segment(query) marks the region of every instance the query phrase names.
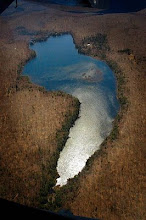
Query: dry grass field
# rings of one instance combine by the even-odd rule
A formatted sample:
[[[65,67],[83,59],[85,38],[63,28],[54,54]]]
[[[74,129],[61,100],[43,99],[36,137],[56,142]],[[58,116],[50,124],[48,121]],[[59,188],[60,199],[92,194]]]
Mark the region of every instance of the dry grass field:
[[[38,206],[41,194],[40,191],[44,186],[44,185],[47,180],[47,190],[49,190],[50,184],[54,186],[57,173],[54,171],[59,154],[59,148],[62,147],[63,139],[67,137],[69,131],[63,128],[64,124],[68,124],[70,128],[75,117],[77,117],[78,113],[78,100],[69,95],[57,92],[47,92],[41,87],[32,84],[27,77],[22,77],[19,72],[23,64],[34,54],[30,51],[26,42],[20,41],[16,42],[11,34],[9,37],[9,30],[7,25],[1,22],[1,29],[2,33],[0,43],[0,76],[1,90],[0,96],[1,100],[0,105],[0,163],[1,167],[0,171],[1,175],[0,182],[0,197],[32,206]],[[58,140],[58,136],[61,138]]]
[[[55,133],[61,129],[66,120],[66,116],[70,110],[71,115],[76,112],[77,100],[65,94],[48,93],[41,88],[30,83],[26,78],[19,76],[21,66],[34,54],[29,50],[28,43],[31,39],[38,39],[49,36],[52,33],[68,32],[72,34],[77,47],[83,46],[82,50],[85,50],[83,40],[88,39],[99,34],[106,35],[110,50],[100,50],[95,46],[99,42],[90,42],[94,50],[88,51],[91,56],[105,60],[117,64],[121,71],[117,73],[118,91],[118,97],[126,97],[126,104],[121,108],[116,124],[118,129],[116,137],[110,136],[103,145],[100,151],[90,158],[87,166],[79,176],[60,189],[55,189],[51,203],[44,202],[48,208],[56,210],[63,209],[68,209],[76,215],[105,219],[106,220],[118,220],[122,219],[131,220],[144,220],[146,216],[144,205],[145,167],[145,120],[146,116],[145,105],[145,90],[146,86],[145,81],[145,63],[146,59],[145,52],[146,39],[145,10],[135,13],[98,15],[69,13],[67,7],[39,6],[33,4],[26,1],[22,1],[19,6],[21,10],[15,11],[12,5],[0,18],[0,25],[1,29],[0,38],[0,95],[1,99],[0,106],[0,170],[1,174],[0,183],[0,196],[7,199],[34,206],[40,206],[38,198],[42,186],[43,178],[48,179],[53,175],[50,168],[55,165],[51,163],[52,156],[58,148],[58,139]],[[124,75],[124,84],[120,80],[120,74]],[[48,193],[48,198],[52,197],[52,192]],[[63,137],[64,133],[60,133],[59,139]],[[46,171],[49,168],[50,174]]]

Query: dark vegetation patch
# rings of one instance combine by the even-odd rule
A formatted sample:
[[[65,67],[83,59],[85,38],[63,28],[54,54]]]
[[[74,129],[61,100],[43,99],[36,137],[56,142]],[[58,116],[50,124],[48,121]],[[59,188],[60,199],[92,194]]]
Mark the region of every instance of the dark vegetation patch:
[[[118,50],[118,53],[125,54],[123,53],[130,55],[132,52],[132,50],[128,48],[122,50]]]
[[[98,33],[98,34],[93,36],[87,37],[82,40],[81,45],[77,47],[79,51],[80,52],[87,55],[94,56],[94,57],[96,56],[102,59],[105,59],[105,55],[107,51],[110,51],[110,47],[109,47],[107,39],[107,35],[105,34]]]
[[[35,31],[27,30],[24,26],[20,26],[15,29],[19,35],[23,35],[26,36],[24,35],[29,36],[35,36],[42,35],[43,34],[44,36],[44,32],[40,30],[41,31]]]

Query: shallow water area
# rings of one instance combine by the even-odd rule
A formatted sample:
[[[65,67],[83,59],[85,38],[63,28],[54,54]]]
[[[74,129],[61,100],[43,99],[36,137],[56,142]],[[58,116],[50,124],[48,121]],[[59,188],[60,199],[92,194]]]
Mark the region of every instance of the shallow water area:
[[[105,62],[100,61],[79,53],[74,44],[72,36],[68,34],[54,37],[52,36],[43,42],[38,42],[30,46],[30,48],[36,51],[37,56],[26,64],[22,73],[30,76],[31,81],[44,87],[48,90],[59,90],[64,91],[78,98],[81,104],[79,117],[76,121],[74,126],[70,129],[69,136],[64,148],[61,153],[57,165],[57,170],[60,177],[57,180],[57,185],[61,186],[67,183],[68,178],[72,178],[80,172],[84,167],[88,159],[93,155],[95,151],[99,149],[101,144],[111,131],[112,129],[112,123],[117,113],[119,106],[116,96],[116,82],[115,77],[112,71]]]

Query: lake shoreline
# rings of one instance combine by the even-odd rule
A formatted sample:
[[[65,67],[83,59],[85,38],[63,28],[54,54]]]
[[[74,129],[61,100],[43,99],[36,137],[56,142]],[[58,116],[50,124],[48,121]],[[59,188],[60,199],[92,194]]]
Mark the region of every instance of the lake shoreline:
[[[144,136],[143,138],[144,97],[143,93],[144,83],[143,67],[144,65],[143,50],[138,43],[138,33],[140,33],[141,41],[144,42],[143,27],[141,24],[144,18],[142,12],[129,15],[115,15],[110,15],[98,16],[90,16],[90,18],[83,15],[73,15],[63,12],[46,9],[50,12],[44,15],[43,11],[30,13],[32,15],[28,17],[33,21],[28,24],[25,12],[18,12],[26,19],[20,20],[13,15],[10,21],[7,16],[3,18],[11,27],[15,33],[16,40],[12,39],[5,26],[3,33],[6,33],[4,38],[1,37],[1,48],[5,45],[6,50],[5,52],[6,56],[5,61],[9,56],[9,54],[13,54],[10,64],[12,68],[6,72],[10,72],[7,78],[1,77],[2,87],[6,91],[11,87],[9,95],[7,95],[11,101],[11,105],[15,104],[16,99],[15,92],[20,93],[24,101],[28,97],[40,96],[37,90],[42,89],[32,85],[25,79],[20,79],[16,88],[16,80],[17,76],[16,69],[21,60],[27,60],[31,51],[28,48],[28,44],[32,37],[29,35],[22,35],[15,30],[19,23],[27,29],[33,31],[40,30],[40,25],[37,19],[38,14],[44,22],[44,16],[46,20],[43,24],[43,28],[42,32],[70,32],[74,27],[73,35],[77,46],[80,45],[83,39],[90,36],[98,33],[107,34],[109,44],[111,51],[107,51],[106,58],[111,61],[116,61],[124,73],[126,82],[124,82],[124,96],[128,98],[128,103],[124,104],[123,114],[121,119],[117,118],[118,133],[116,127],[114,133],[118,134],[117,137],[113,133],[114,140],[108,139],[102,148],[103,150],[96,155],[89,162],[84,172],[80,173],[78,177],[69,182],[68,186],[61,191],[56,188],[56,196],[51,191],[49,195],[50,202],[49,206],[43,208],[50,208],[52,203],[53,210],[58,209],[70,209],[74,214],[79,215],[102,218],[107,219],[107,215],[111,219],[116,219],[116,212],[122,219],[125,216],[130,216],[134,219],[133,212],[138,218],[142,218],[144,212],[142,208],[143,200],[140,201],[142,181],[139,181],[139,175],[143,179],[142,150]],[[11,200],[15,197],[14,201],[23,202],[15,193],[6,197]],[[5,104],[1,109],[1,113],[7,116],[8,109]],[[41,97],[35,100],[41,103],[41,101],[47,94],[43,90]],[[130,48],[131,54],[122,53],[118,51],[127,49],[125,48]],[[16,56],[16,50],[12,51],[14,47],[18,48],[21,53],[20,57]],[[126,201],[128,205],[120,203],[121,196]],[[58,200],[64,191],[67,198],[62,197],[62,201]],[[132,200],[133,192],[137,192],[138,197]],[[12,112],[18,111],[17,104]],[[83,207],[87,207],[87,199],[89,204],[88,211]],[[5,199],[7,194],[1,194]],[[25,88],[25,93],[20,89]],[[34,115],[29,111],[31,117]],[[63,21],[67,16],[68,20]],[[127,23],[131,19],[132,23]],[[6,98],[4,103],[8,103]],[[131,206],[128,201],[132,201]],[[123,98],[122,103],[126,102]],[[81,24],[76,22],[80,20]],[[104,21],[106,25],[102,26]],[[5,71],[1,68],[3,74]],[[133,102],[133,108],[130,106]],[[49,117],[46,113],[46,119]],[[8,47],[9,53],[6,52]],[[27,204],[35,204],[34,202],[30,203]],[[1,25],[4,23],[1,20]],[[6,41],[7,37],[10,40]],[[82,206],[81,201],[84,201]],[[136,170],[134,165],[136,163]],[[95,47],[96,56],[97,52]],[[138,146],[139,142],[141,146]],[[103,199],[101,200],[101,194]],[[72,28],[70,26],[71,22]]]

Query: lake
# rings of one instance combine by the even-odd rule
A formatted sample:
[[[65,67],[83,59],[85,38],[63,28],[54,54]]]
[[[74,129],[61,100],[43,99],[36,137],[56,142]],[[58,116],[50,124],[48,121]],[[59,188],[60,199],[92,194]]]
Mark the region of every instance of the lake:
[[[56,184],[61,186],[66,184],[68,179],[72,178],[80,172],[85,166],[88,159],[93,155],[95,151],[99,150],[101,144],[110,133],[112,129],[113,121],[117,114],[119,107],[119,105],[116,94],[116,80],[112,71],[106,63],[85,55],[79,53],[75,46],[72,36],[69,34],[58,36],[51,36],[45,41],[36,43],[30,46],[36,53],[37,56],[26,64],[23,70],[23,75],[28,75],[33,83],[35,83],[44,87],[49,91],[60,90],[70,94],[78,98],[81,103],[79,117],[76,121],[74,126],[70,130],[68,139],[60,155],[57,165],[57,170],[59,177]]]

